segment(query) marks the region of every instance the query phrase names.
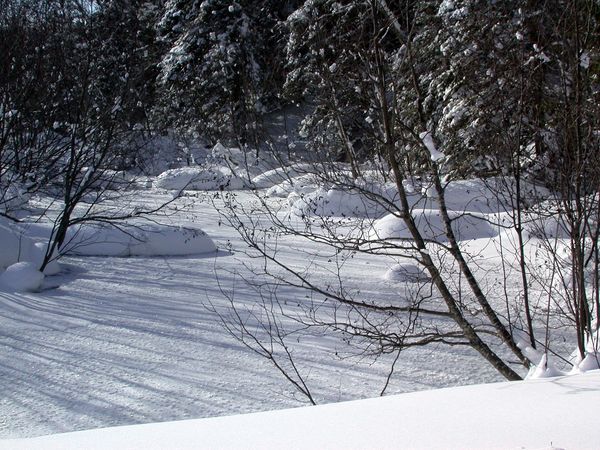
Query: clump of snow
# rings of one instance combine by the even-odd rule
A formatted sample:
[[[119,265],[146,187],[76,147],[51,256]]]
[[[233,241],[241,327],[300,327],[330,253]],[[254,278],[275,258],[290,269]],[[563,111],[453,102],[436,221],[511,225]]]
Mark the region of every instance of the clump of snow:
[[[402,264],[397,264],[389,268],[384,275],[383,278],[388,281],[417,283],[430,281],[430,276],[424,271],[422,267],[415,264],[401,263]]]
[[[593,370],[600,369],[600,352],[588,352],[581,362],[578,363],[575,367],[576,371],[581,373]]]
[[[539,363],[531,367],[528,374],[527,373],[526,379],[552,378],[566,375],[567,374],[557,369],[553,364],[549,363],[548,359],[546,354],[543,354]]]
[[[588,52],[583,52],[580,57],[580,66],[584,69],[589,69],[590,65],[590,57]]]
[[[210,237],[201,229],[188,226],[172,226],[157,224],[145,224],[141,225],[121,224],[118,228],[92,224],[84,224],[69,229],[65,243],[61,251],[67,254],[86,256],[116,256],[120,257],[135,256],[182,256],[204,254],[216,251],[216,246]]]
[[[563,218],[552,216],[539,217],[531,216],[524,224],[524,230],[529,237],[543,239],[565,238],[569,237],[568,225]]]
[[[0,247],[3,251],[0,251],[0,269],[5,268],[20,260],[21,256],[24,252],[24,248],[32,245],[30,240],[19,235],[14,229],[10,228],[6,222],[0,219]]]
[[[291,206],[291,213],[299,217],[313,216],[326,217],[345,217],[376,218],[381,217],[395,208],[398,196],[396,186],[392,183],[381,185],[365,182],[357,183],[351,188],[340,187],[320,188],[299,197],[294,197],[293,201],[288,200]]]
[[[0,270],[19,262],[25,261],[33,263],[37,268],[41,267],[46,251],[47,243],[43,242],[37,242],[31,238],[27,228],[10,224],[8,221],[0,219]],[[44,274],[49,275],[54,275],[61,271],[60,264],[56,261],[51,261],[44,270]],[[57,256],[56,253],[53,256],[54,260]]]
[[[210,165],[219,167],[223,166],[230,169],[245,179],[249,180],[263,172],[265,163],[257,154],[254,150],[248,147],[242,149],[234,147],[226,147],[219,142],[211,149],[211,154],[207,157],[207,161]]]
[[[168,170],[159,175],[153,185],[157,188],[168,190],[210,190],[241,189],[244,185],[244,181],[238,177],[227,167],[186,167]]]
[[[48,242],[35,242],[30,248],[30,253],[26,256],[27,260],[33,263],[38,267],[40,267],[45,257],[48,246]],[[50,261],[44,269],[43,273],[50,276],[58,274],[61,270],[60,264],[57,260],[58,252],[55,250]]]
[[[430,153],[431,160],[436,162],[444,158],[446,156],[438,150],[434,142],[433,143],[433,138],[430,132],[426,131],[427,132],[421,132],[419,136],[423,143]]]
[[[461,214],[450,211],[449,215],[452,222],[452,228],[456,236],[457,240],[466,240],[496,237],[499,231],[482,215],[468,214],[470,215]],[[443,242],[447,240],[440,212],[436,210],[420,209],[416,209],[411,212],[417,227],[424,239],[439,242]],[[374,222],[371,230],[369,234],[370,239],[375,240],[406,239],[411,240],[412,236],[404,220],[393,214],[389,214],[384,217]]]
[[[266,197],[279,197],[283,198],[293,196],[303,196],[315,192],[318,188],[319,181],[317,175],[311,174],[304,175],[301,175],[272,186],[266,191]]]
[[[11,265],[3,272],[0,275],[0,287],[11,290],[21,292],[29,292],[39,290],[44,279],[44,275],[38,270],[36,265],[32,262],[22,261]]]

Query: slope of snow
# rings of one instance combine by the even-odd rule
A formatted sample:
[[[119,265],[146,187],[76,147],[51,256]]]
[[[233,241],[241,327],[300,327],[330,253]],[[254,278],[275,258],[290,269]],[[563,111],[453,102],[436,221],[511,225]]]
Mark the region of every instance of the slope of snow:
[[[101,429],[20,440],[0,440],[0,449],[131,449],[185,449],[200,448],[223,449],[241,448],[252,449],[399,449],[517,449],[568,448],[581,450],[599,448],[600,440],[596,434],[600,396],[600,370],[585,374],[551,379],[450,388],[321,406],[226,417]]]

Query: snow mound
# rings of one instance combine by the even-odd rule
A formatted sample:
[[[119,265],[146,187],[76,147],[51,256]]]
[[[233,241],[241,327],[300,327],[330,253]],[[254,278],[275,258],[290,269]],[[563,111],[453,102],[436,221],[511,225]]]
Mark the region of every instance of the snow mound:
[[[569,227],[565,221],[566,220],[555,216],[551,216],[547,217],[530,217],[528,221],[524,225],[524,229],[528,236],[532,238],[544,239],[565,238],[569,238]]]
[[[449,211],[449,215],[452,221],[452,228],[456,236],[457,240],[468,240],[485,238],[489,238],[497,236],[498,232],[486,218],[481,215],[471,214],[467,215]],[[370,240],[405,239],[413,239],[403,219],[400,218],[393,214],[389,214],[384,217],[374,222],[369,234]],[[424,239],[437,242],[443,242],[447,241],[441,216],[439,211],[423,209],[421,210],[414,210],[412,213],[418,228]]]
[[[282,182],[278,184],[274,185],[267,189],[266,194],[267,197],[276,197],[285,198],[291,196],[303,196],[309,194],[318,190],[318,185],[319,181],[317,176],[313,174],[305,174]]]
[[[576,367],[577,372],[585,372],[600,369],[600,352],[589,352],[584,358]]]
[[[430,281],[430,277],[423,269],[423,268],[415,264],[404,263],[400,264],[397,264],[389,268],[384,275],[383,278],[388,281],[417,283]]]
[[[127,188],[135,187],[137,186],[135,177],[124,171],[119,171],[106,169],[93,181],[92,188],[100,190],[119,190]],[[88,169],[84,168],[82,172],[84,172]]]
[[[329,217],[345,217],[376,218],[381,217],[391,210],[397,197],[396,185],[389,184],[382,186],[371,185],[367,186],[359,186],[351,190],[340,188],[320,188],[291,202],[291,213],[300,217],[310,216]]]
[[[34,263],[23,261],[10,265],[0,276],[0,286],[14,291],[23,292],[38,291],[44,279],[44,275],[39,271]]]
[[[168,170],[160,174],[156,179],[153,185],[156,188],[168,190],[211,190],[240,189],[244,187],[244,181],[240,178],[234,175],[230,169],[226,167],[185,167],[181,168]]]
[[[216,247],[213,241],[203,230],[186,226],[173,226],[154,224],[135,225],[131,224],[121,224],[118,228],[92,224],[87,224],[70,228],[65,243],[62,249],[63,253],[82,256],[115,256],[119,257],[134,256],[186,256],[210,253],[216,251]]]
[[[289,183],[291,179],[301,177],[309,174],[312,169],[311,164],[296,164],[288,166],[272,169],[256,176],[251,181],[253,186],[258,189],[269,188],[282,183]]]
[[[6,222],[0,219],[0,248],[2,249],[0,252],[0,269],[5,268],[19,261],[24,253],[26,248],[27,249],[33,245],[32,241],[24,236],[21,236],[18,231],[9,226]]]
[[[472,179],[451,181],[444,186],[446,207],[450,210],[487,213],[508,211],[512,210],[510,194],[516,192],[516,181],[511,178],[494,177],[487,179]],[[548,196],[549,192],[545,189],[522,180],[520,186],[523,203],[529,205],[539,202]],[[423,194],[437,203],[437,192],[432,184],[423,187]]]
[[[41,267],[48,248],[48,242],[35,242],[31,248],[30,246],[30,253],[26,257],[27,261],[34,263],[37,267]],[[50,276],[58,274],[61,270],[61,266],[57,260],[58,254],[55,250],[52,257],[53,258],[49,262],[44,269],[43,273]]]

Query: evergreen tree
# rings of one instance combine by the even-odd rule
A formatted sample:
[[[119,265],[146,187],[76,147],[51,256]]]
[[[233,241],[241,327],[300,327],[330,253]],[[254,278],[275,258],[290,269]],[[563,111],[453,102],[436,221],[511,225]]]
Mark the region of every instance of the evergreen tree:
[[[161,104],[167,123],[195,132],[214,141],[221,139],[236,140],[242,145],[246,144],[257,146],[261,135],[260,124],[261,117],[276,103],[279,89],[281,67],[278,37],[278,21],[290,9],[288,4],[272,0],[244,1],[208,0],[200,2],[186,2],[170,0],[164,6],[158,29],[167,47],[160,66]]]

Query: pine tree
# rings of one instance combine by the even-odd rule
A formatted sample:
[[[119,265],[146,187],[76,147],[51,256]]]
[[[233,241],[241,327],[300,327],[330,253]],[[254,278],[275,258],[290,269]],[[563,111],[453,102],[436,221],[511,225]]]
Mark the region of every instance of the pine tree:
[[[247,1],[206,0],[201,2],[186,2],[171,0],[165,4],[158,26],[159,32],[167,47],[160,65],[161,106],[168,123],[200,134],[204,137],[215,141],[221,139],[237,140],[239,144],[257,146],[260,138],[260,119],[276,101],[281,77],[278,46],[278,21],[290,6],[273,0]]]

